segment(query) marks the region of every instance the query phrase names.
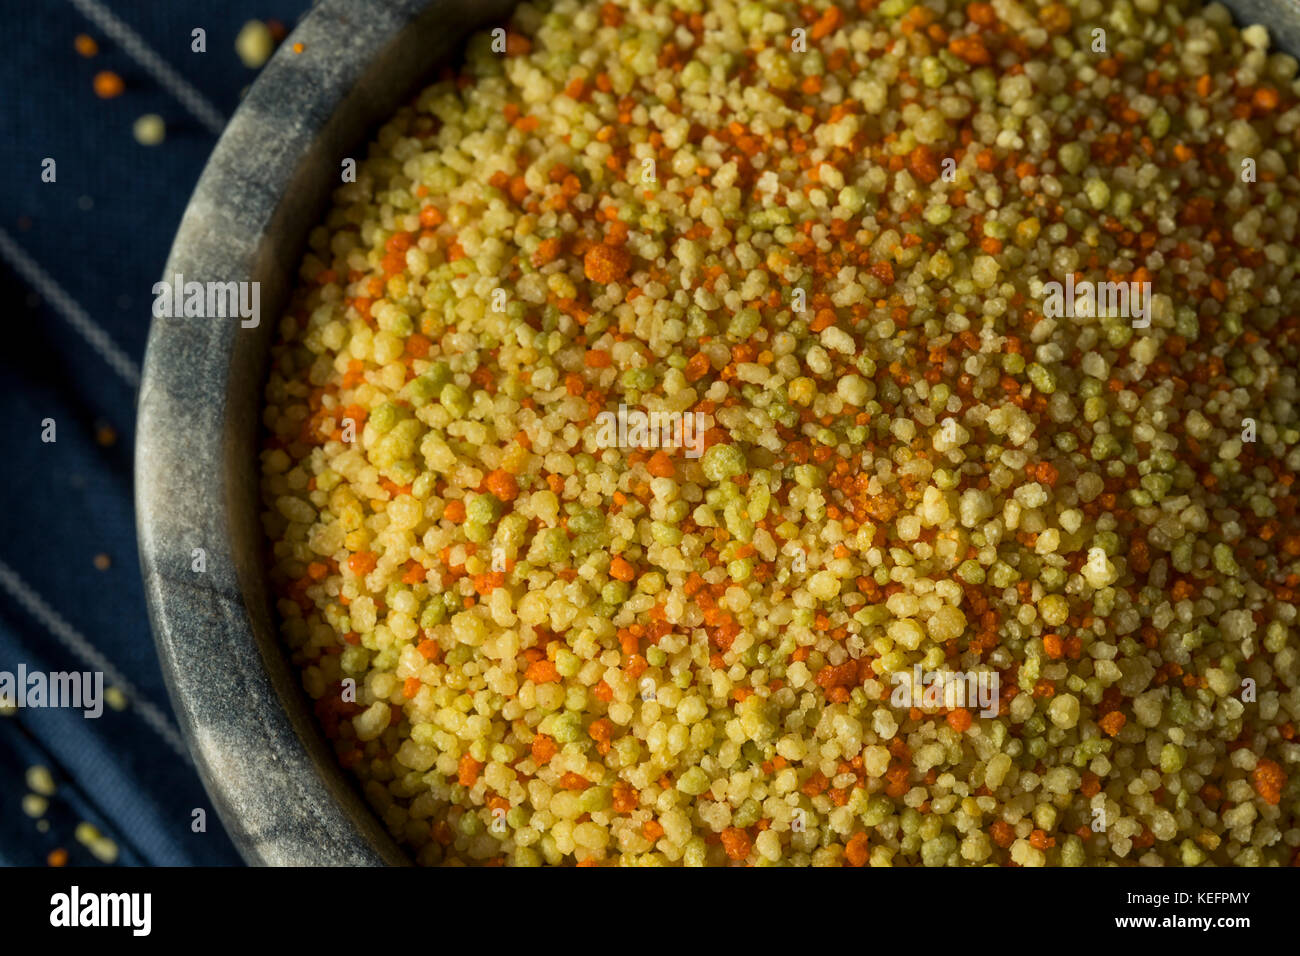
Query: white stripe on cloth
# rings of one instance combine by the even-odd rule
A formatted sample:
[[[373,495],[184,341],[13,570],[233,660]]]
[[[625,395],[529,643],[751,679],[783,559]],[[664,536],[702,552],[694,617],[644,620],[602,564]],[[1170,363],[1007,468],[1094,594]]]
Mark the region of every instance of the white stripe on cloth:
[[[0,560],[0,586],[22,607],[41,624],[66,648],[90,667],[103,673],[106,681],[120,690],[131,700],[131,706],[146,724],[189,764],[191,760],[179,731],[161,710],[143,697],[130,681],[79,632],[42,599],[19,575],[4,562]]]
[[[28,255],[4,229],[0,227],[0,254],[16,272],[39,292],[109,365],[122,378],[135,389],[140,385],[140,371],[137,365],[65,290]]]
[[[70,0],[73,6],[112,39],[195,117],[215,135],[219,135],[225,124],[225,117],[212,103],[161,58],[137,33],[97,0]]]

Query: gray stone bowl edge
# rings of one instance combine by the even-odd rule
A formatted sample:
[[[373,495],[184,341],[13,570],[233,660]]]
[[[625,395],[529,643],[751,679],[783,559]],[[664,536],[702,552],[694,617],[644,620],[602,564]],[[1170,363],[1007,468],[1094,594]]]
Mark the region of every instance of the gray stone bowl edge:
[[[238,318],[154,318],[150,331],[138,404],[135,498],[142,571],[153,634],[177,720],[217,813],[247,863],[276,865],[372,865],[409,863],[332,755],[277,633],[267,582],[258,490],[260,417],[270,341],[294,285],[307,233],[321,220],[346,156],[359,157],[375,128],[456,50],[466,33],[508,13],[509,0],[323,0],[304,17],[254,82],[220,138],[183,215],[162,279],[183,275],[186,282],[260,282],[260,325],[243,329]],[[204,549],[206,572],[191,571],[193,549]]]

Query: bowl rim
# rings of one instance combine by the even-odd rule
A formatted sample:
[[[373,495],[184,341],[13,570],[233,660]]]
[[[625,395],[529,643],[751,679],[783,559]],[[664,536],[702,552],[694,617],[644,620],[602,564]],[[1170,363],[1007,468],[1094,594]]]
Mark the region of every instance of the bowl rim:
[[[471,30],[510,11],[508,0],[322,0],[305,15],[247,92],[213,150],[183,215],[164,272],[163,281],[257,283],[259,320],[165,316],[158,285],[138,401],[135,490],[139,552],[151,627],[175,715],[214,807],[245,862],[266,865],[401,865],[410,863],[328,747],[278,633],[265,573],[259,482],[258,443],[270,341],[296,279],[307,232],[321,220],[344,158],[368,144],[369,135]]]

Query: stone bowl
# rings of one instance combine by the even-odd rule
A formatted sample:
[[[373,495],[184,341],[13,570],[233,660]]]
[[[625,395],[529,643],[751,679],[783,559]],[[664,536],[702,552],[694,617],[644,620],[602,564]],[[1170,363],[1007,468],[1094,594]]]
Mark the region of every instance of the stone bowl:
[[[166,281],[259,282],[259,325],[246,328],[240,318],[155,318],[150,332],[139,401],[135,489],[141,562],[152,627],[174,710],[216,811],[247,863],[278,865],[368,865],[409,863],[339,766],[318,725],[278,635],[267,583],[258,489],[260,408],[267,375],[270,340],[292,290],[308,231],[322,219],[345,157],[360,155],[377,126],[459,49],[465,35],[508,14],[513,0],[322,0],[307,14],[259,76],[222,134],[183,216],[165,271]],[[202,549],[205,571],[194,571],[196,549]]]
[[[323,0],[304,18],[254,83],[217,145],[182,219],[164,274],[167,281],[260,282],[260,325],[244,329],[239,319],[157,318],[151,327],[140,396],[135,473],[138,536],[151,624],[176,715],[214,806],[247,863],[276,865],[397,865],[410,863],[333,758],[278,635],[267,583],[259,504],[258,430],[271,336],[288,299],[309,229],[321,220],[345,156],[356,156],[376,127],[476,30],[506,16],[514,0]],[[1265,23],[1279,48],[1300,53],[1300,0],[1227,0],[1239,23]],[[205,571],[193,571],[195,549],[203,549]]]

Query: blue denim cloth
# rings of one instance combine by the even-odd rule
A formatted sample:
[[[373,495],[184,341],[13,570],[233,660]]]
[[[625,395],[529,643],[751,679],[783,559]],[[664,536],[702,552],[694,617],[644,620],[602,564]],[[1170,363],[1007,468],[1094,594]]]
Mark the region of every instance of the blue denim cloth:
[[[101,862],[74,833],[86,821],[116,844],[118,864],[177,865],[239,863],[188,759],[176,748],[175,725],[150,635],[139,572],[131,494],[136,392],[130,372],[141,364],[150,320],[151,288],[161,275],[176,226],[216,136],[149,72],[139,54],[87,17],[86,4],[109,10],[226,117],[256,74],[235,55],[234,38],[247,19],[277,19],[290,29],[309,3],[300,0],[0,0],[0,250],[0,299],[4,310],[0,384],[0,443],[4,496],[0,509],[0,672],[108,670],[105,685],[124,682],[127,706],[88,720],[77,710],[20,708],[0,717],[0,864],[41,865],[60,848],[72,865]],[[92,326],[69,321],[54,285],[44,287],[13,260],[26,257],[82,309]],[[167,139],[151,148],[135,142],[132,123],[148,112],[164,117]],[[29,797],[28,767],[48,767],[58,787],[43,809]],[[123,95],[103,101],[93,93],[92,79],[101,69],[114,71],[126,82]],[[100,51],[90,59],[77,54],[73,39],[82,32],[97,40]],[[100,333],[116,344],[126,361],[105,360],[112,347],[90,343]],[[190,820],[196,807],[206,810],[207,833],[193,833]],[[207,53],[191,52],[192,30],[205,29]],[[56,182],[42,182],[42,162],[54,158]],[[54,419],[56,442],[42,442],[44,420]],[[107,555],[108,568],[96,568],[96,555]]]

